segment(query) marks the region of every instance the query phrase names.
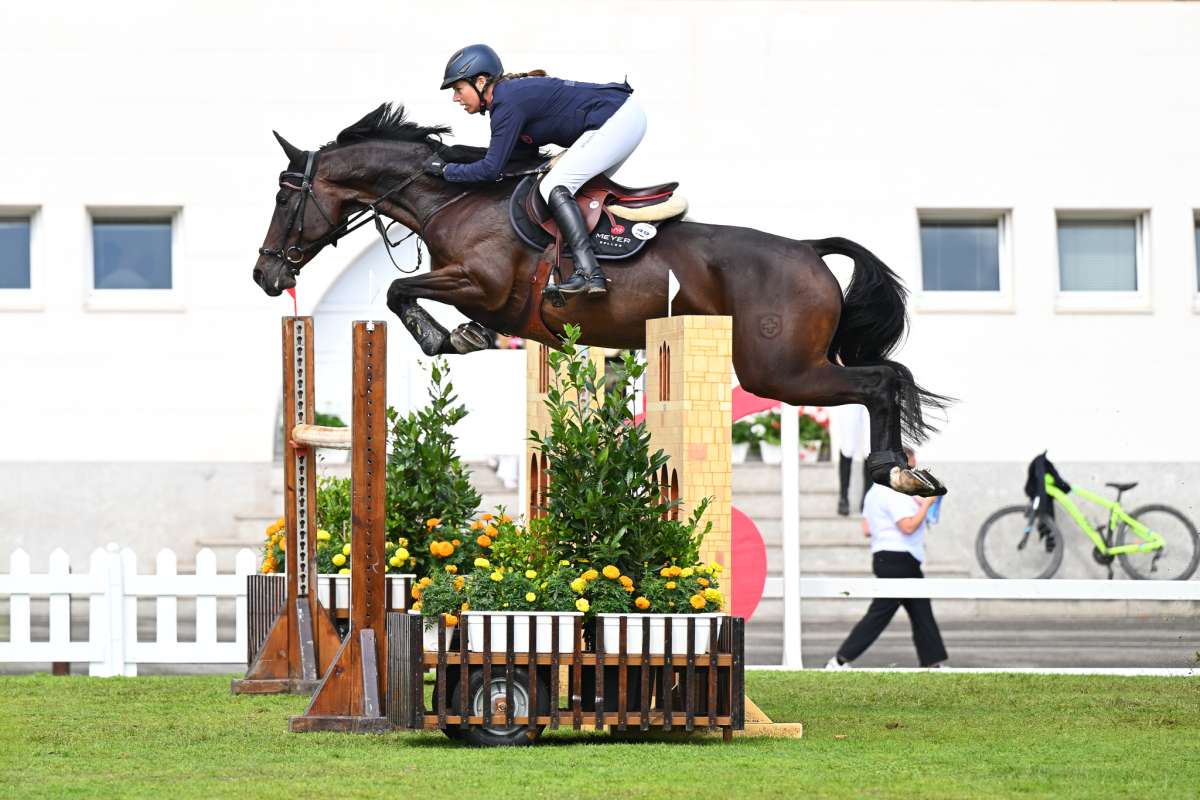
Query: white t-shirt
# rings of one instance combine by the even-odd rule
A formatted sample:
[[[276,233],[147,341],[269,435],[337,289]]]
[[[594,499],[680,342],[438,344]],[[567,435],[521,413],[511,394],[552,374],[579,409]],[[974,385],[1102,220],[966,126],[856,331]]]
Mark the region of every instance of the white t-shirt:
[[[869,527],[871,542],[871,552],[886,551],[909,552],[920,562],[924,563],[925,553],[923,541],[926,529],[925,521],[911,534],[905,534],[895,525],[899,520],[913,516],[920,508],[919,498],[903,494],[882,485],[874,484],[865,497],[863,516]]]

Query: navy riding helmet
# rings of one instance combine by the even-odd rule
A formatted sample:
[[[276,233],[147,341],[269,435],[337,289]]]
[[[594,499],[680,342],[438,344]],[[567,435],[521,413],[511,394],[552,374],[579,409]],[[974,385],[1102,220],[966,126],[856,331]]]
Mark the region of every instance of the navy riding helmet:
[[[451,87],[458,80],[468,80],[480,74],[487,74],[494,78],[503,74],[502,62],[495,50],[484,44],[474,44],[461,49],[452,56],[446,65],[444,78],[440,88],[444,90]]]

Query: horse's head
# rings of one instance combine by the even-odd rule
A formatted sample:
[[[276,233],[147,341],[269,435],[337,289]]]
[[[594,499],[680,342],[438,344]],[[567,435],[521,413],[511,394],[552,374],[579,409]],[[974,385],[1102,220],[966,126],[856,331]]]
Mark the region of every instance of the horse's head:
[[[288,168],[280,174],[275,209],[253,273],[254,280],[269,296],[277,296],[294,285],[300,269],[327,244],[335,244],[345,218],[352,209],[348,205],[349,196],[331,183],[321,180],[320,151],[305,151],[293,146],[277,133],[276,137],[289,159]]]

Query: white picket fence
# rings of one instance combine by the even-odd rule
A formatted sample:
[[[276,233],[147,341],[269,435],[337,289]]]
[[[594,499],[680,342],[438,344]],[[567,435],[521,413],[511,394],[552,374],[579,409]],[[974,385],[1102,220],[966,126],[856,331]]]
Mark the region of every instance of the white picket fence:
[[[256,570],[256,555],[247,548],[237,552],[234,574],[218,574],[215,554],[205,547],[195,555],[195,574],[177,574],[177,559],[174,551],[164,549],[158,553],[154,574],[138,573],[135,553],[112,544],[92,552],[86,572],[72,572],[67,553],[58,548],[50,554],[47,573],[32,573],[29,555],[19,548],[10,557],[8,574],[0,574],[0,597],[9,597],[9,640],[0,642],[0,663],[88,662],[90,676],[136,675],[138,663],[244,665],[246,660],[247,576]],[[31,599],[37,597],[49,598],[49,641],[31,641]],[[71,596],[88,598],[88,640],[71,642]],[[178,599],[195,598],[195,642],[178,642]],[[138,641],[138,598],[155,598],[155,640]],[[226,598],[235,601],[235,641],[218,641],[218,601]]]

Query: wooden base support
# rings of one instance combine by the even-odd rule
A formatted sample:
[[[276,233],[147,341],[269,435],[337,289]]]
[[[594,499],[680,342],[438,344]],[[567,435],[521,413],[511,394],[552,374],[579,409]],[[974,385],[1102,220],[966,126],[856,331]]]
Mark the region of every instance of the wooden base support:
[[[319,676],[325,673],[341,643],[328,614],[315,598],[298,598],[290,612],[286,605],[277,616],[269,634],[243,679],[232,681],[231,689],[232,694],[263,694],[278,693],[311,694],[320,683]],[[309,610],[315,607],[315,614]]]

